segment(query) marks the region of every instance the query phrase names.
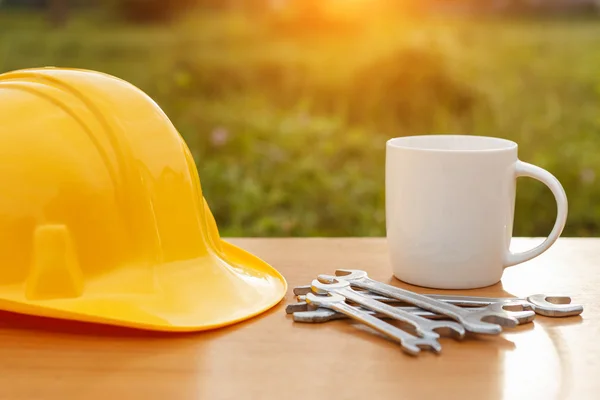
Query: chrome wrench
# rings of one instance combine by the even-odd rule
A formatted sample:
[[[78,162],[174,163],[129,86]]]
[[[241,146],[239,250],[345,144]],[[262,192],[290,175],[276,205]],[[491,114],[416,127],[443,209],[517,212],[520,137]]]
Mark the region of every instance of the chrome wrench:
[[[326,322],[332,320],[342,319],[346,317],[330,310],[322,309],[318,310],[314,309],[309,309],[305,301],[306,295],[298,295],[299,302],[286,305],[286,313],[294,315],[294,321],[299,322]],[[535,319],[535,313],[530,310],[523,310],[519,311],[511,310],[509,311],[500,309],[505,306],[518,308],[523,306],[519,303],[511,304],[509,302],[501,304],[492,304],[500,312],[504,311],[508,315],[517,319],[520,324],[529,323]],[[412,306],[393,306],[396,308],[420,317],[430,319],[447,319],[447,316]],[[482,307],[471,307],[466,310],[473,312],[482,310]],[[387,318],[387,316],[380,314],[375,315],[380,318]],[[379,296],[385,299],[389,300],[387,297]],[[370,292],[365,292],[365,295],[370,294]],[[376,298],[374,294],[371,298]]]
[[[324,308],[317,308],[305,302],[300,302],[287,305],[286,310],[286,314],[292,314],[295,322],[310,323],[319,323],[348,318],[348,316],[333,310]],[[402,307],[396,307],[415,315],[429,319],[442,319],[447,318],[446,316],[421,309],[417,307],[411,307],[406,306]],[[365,312],[378,318],[389,318],[388,316],[360,307],[354,307],[359,308]]]
[[[507,303],[503,306],[513,306],[520,303],[524,309],[532,309],[536,314],[548,317],[564,317],[580,315],[584,309],[582,305],[572,303],[571,297],[562,295],[535,294],[521,298],[496,298],[446,295],[430,294],[425,294],[425,296],[460,306],[486,306],[495,303]],[[299,300],[303,301],[301,296],[311,291],[310,285],[297,286],[293,290],[294,294],[298,295]],[[392,299],[372,293],[364,293],[377,301],[398,302],[398,299]]]
[[[582,306],[573,305],[575,306],[566,307],[556,304],[560,301],[564,304],[570,303],[570,298],[565,296],[532,295],[527,298],[493,298],[462,296],[450,296],[434,294],[423,294],[423,296],[437,299],[452,304],[467,307],[473,307],[492,306],[499,311],[505,311],[519,319],[521,323],[526,319],[526,323],[533,317],[529,311],[538,309],[538,314],[544,315],[551,312],[559,312],[564,314],[570,309],[578,309]],[[406,302],[396,299],[374,293],[367,290],[360,290],[360,293],[372,299],[390,304],[406,304]],[[306,293],[311,292],[311,284],[294,287],[293,291],[299,302],[305,301],[305,297]],[[538,300],[537,308],[528,298],[534,298],[539,299],[548,298],[553,299],[554,303],[546,301]],[[540,312],[540,307],[544,307],[545,313]],[[504,307],[511,308],[508,310]]]
[[[454,296],[432,295],[428,294],[424,296],[435,298],[444,302],[456,305],[469,307],[468,310],[473,311],[482,310],[486,307],[508,316],[516,318],[519,324],[529,323],[534,320],[536,314],[531,303],[522,299],[515,299],[507,298],[500,301],[489,301],[492,300],[501,300],[489,298],[462,296]],[[359,293],[372,299],[389,304],[407,304],[397,299],[382,296],[362,289]],[[298,302],[304,302],[306,295],[297,295]],[[452,300],[459,297],[470,300]],[[478,299],[473,301],[469,299]],[[482,301],[484,299],[487,301]]]
[[[466,332],[464,327],[460,324],[454,321],[432,321],[415,315],[398,308],[393,307],[387,304],[369,298],[352,289],[349,282],[341,280],[330,283],[323,283],[317,280],[313,280],[312,285],[312,289],[314,293],[324,295],[329,293],[333,293],[341,295],[347,299],[363,307],[411,325],[419,336],[424,337],[439,338],[438,330],[456,338],[463,338]]]
[[[478,307],[491,305],[495,303],[503,303],[501,307],[508,306],[513,307],[517,305],[521,305],[523,310],[533,310],[535,306],[527,298],[489,298],[483,297],[461,296],[434,294],[423,294],[423,296],[437,299],[455,305],[467,307]],[[406,302],[397,299],[385,296],[365,290],[359,290],[361,294],[375,300],[391,304],[406,304]],[[306,293],[312,292],[311,285],[302,285],[294,288],[293,291],[296,295],[298,301],[305,301]],[[561,296],[531,295],[530,297],[536,297],[540,296],[541,298],[548,297],[555,299],[555,303],[557,303],[559,299],[566,303],[571,300],[569,297]],[[559,308],[556,304],[550,303],[545,301],[544,307],[550,307],[554,306],[553,310]]]
[[[294,311],[288,313],[293,315],[293,319],[295,322],[308,323],[322,323],[335,320],[346,319],[349,317],[348,316],[339,312],[330,309],[309,307],[308,303],[298,303],[298,307],[295,307]],[[427,318],[435,319],[440,315],[414,307],[415,310],[414,314]],[[357,307],[365,312],[378,318],[384,319],[389,318],[388,316],[360,307]],[[305,307],[300,307],[301,304]],[[404,307],[407,308],[414,308],[412,307]]]
[[[449,303],[461,306],[481,306],[493,304],[501,304],[509,306],[514,302],[521,302],[530,306],[536,314],[551,317],[563,317],[579,315],[583,312],[583,306],[578,304],[572,304],[570,296],[563,296],[539,294],[531,295],[524,298],[494,298],[465,296],[443,295],[438,295],[435,294],[426,296],[433,298]]]
[[[337,269],[336,276],[320,275],[318,281],[331,282],[335,280],[345,280],[353,286],[359,287],[385,296],[395,298],[402,301],[430,311],[445,315],[460,322],[467,330],[474,333],[491,334],[498,334],[502,332],[502,326],[515,327],[518,323],[517,319],[507,315],[504,311],[500,312],[491,306],[484,307],[481,311],[470,311],[461,307],[393,286],[370,279],[365,271],[344,269]]]
[[[416,355],[420,352],[422,348],[427,348],[437,353],[441,352],[441,346],[436,339],[429,337],[423,338],[415,336],[379,319],[374,316],[353,307],[347,304],[344,297],[340,295],[331,293],[326,296],[320,296],[313,293],[308,293],[306,302],[316,307],[330,309],[346,315],[364,324],[398,342],[406,353],[412,355]]]
[[[495,298],[430,294],[424,294],[424,296],[436,299],[441,301],[459,306],[472,307],[492,306],[499,311],[503,310],[518,319],[519,323],[530,322],[535,316],[530,314],[529,310],[533,310],[537,314],[552,317],[561,317],[581,314],[583,310],[582,305],[570,304],[571,298],[567,296],[552,296],[541,294],[532,295],[525,298]],[[375,300],[387,303],[405,303],[397,299],[384,296],[364,290],[360,293]],[[304,301],[306,293],[311,291],[311,285],[302,285],[294,288],[293,291],[297,296],[298,301]]]
[[[398,308],[404,311],[421,316],[425,316],[431,319],[440,319],[447,318],[446,316],[430,312],[431,311],[424,310],[418,307],[410,306],[394,306],[394,308]],[[303,295],[303,300],[296,303],[291,303],[287,305],[285,310],[287,314],[293,314],[297,312],[315,311],[317,308],[310,305],[306,302],[306,295]],[[355,306],[355,307],[371,312],[371,311],[363,307]]]

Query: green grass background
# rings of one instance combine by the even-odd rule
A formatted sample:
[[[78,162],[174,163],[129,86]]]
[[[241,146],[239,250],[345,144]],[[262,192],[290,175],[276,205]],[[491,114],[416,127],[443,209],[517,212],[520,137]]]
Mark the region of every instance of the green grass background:
[[[119,76],[146,91],[165,110],[190,147],[196,160],[205,194],[224,236],[362,236],[385,235],[384,192],[385,140],[395,136],[436,133],[457,133],[496,136],[518,141],[520,159],[550,170],[563,183],[569,200],[569,217],[563,236],[596,236],[600,231],[600,22],[598,18],[544,19],[433,17],[362,13],[303,19],[280,13],[251,15],[234,12],[192,12],[167,25],[132,25],[99,13],[74,13],[66,27],[51,30],[42,14],[13,11],[0,13],[0,72],[29,67],[48,66],[90,68]],[[550,191],[542,184],[524,177],[518,181],[514,234],[518,236],[547,236],[554,222],[556,207]]]

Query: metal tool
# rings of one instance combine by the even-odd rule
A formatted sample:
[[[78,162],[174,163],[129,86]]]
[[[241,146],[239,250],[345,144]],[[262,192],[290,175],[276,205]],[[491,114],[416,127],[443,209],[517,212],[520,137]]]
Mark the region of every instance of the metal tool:
[[[450,296],[434,294],[423,294],[423,296],[437,299],[455,305],[467,307],[478,307],[490,305],[494,303],[506,303],[501,307],[511,307],[513,310],[517,305],[521,305],[523,310],[533,310],[534,306],[531,302],[523,298],[493,298],[462,296]],[[406,304],[406,302],[358,288],[361,294],[375,300],[391,304]],[[293,289],[298,301],[305,301],[306,294],[312,290],[310,285],[297,286]],[[566,297],[557,297],[555,296],[551,298],[564,299]],[[549,302],[547,307],[554,305]],[[538,296],[546,296],[544,295],[535,295]],[[568,297],[566,299],[571,300]]]
[[[578,304],[571,304],[572,299],[568,296],[563,296],[539,294],[532,295],[525,298],[494,298],[465,296],[439,295],[427,295],[428,297],[437,299],[449,303],[461,306],[482,306],[495,303],[498,304],[505,304],[509,306],[515,302],[521,302],[530,306],[536,314],[551,317],[563,317],[579,315],[583,312],[583,306]]]
[[[423,317],[430,319],[447,319],[448,317],[441,314],[433,313],[427,310],[422,309],[418,307],[412,306],[394,306],[394,308],[398,308],[406,312]],[[287,305],[285,310],[287,314],[293,314],[298,312],[315,311],[317,310],[317,308],[308,304],[306,301],[300,301],[296,303],[291,303]],[[371,311],[363,307],[357,305],[355,306],[371,313]],[[347,301],[349,304],[354,306],[352,303]],[[306,295],[303,295],[304,299],[306,298]]]
[[[461,296],[434,294],[423,294],[423,296],[437,299],[455,305],[467,307],[477,307],[486,306],[495,303],[507,303],[506,306],[514,306],[518,304],[525,310],[534,310],[534,305],[525,298],[489,298],[483,297]],[[406,304],[406,302],[358,288],[360,293],[372,299],[390,304]],[[304,285],[294,288],[294,292],[301,293],[296,296],[298,301],[305,301],[306,293],[311,292],[311,285]],[[557,304],[547,303],[550,307]],[[537,296],[546,296],[544,295],[534,295]],[[566,297],[560,297],[561,300]],[[551,298],[559,298],[555,296]]]
[[[309,307],[305,301],[301,301],[297,303],[288,304],[286,307],[286,314],[292,314],[295,322],[318,323],[347,318],[345,315],[326,309],[318,309],[313,307]],[[424,318],[437,320],[440,319],[448,319],[446,315],[436,313],[413,306],[394,306],[394,308],[399,308],[414,315]],[[528,310],[521,311],[505,311],[511,316],[517,319],[520,325],[533,321],[535,317],[535,312]],[[389,318],[388,316],[362,308],[379,318]],[[480,311],[480,307],[467,308],[468,311]],[[307,296],[301,295],[305,298]]]
[[[331,293],[326,296],[320,296],[313,293],[308,293],[306,302],[320,308],[327,308],[344,314],[364,324],[398,342],[406,353],[413,355],[417,355],[424,348],[429,349],[437,353],[441,352],[441,346],[436,339],[429,337],[418,337],[411,334],[369,314],[353,307],[347,304],[344,297],[338,294]]]
[[[457,338],[463,338],[466,332],[464,327],[460,324],[454,321],[432,321],[415,315],[400,309],[367,297],[352,289],[349,282],[342,280],[329,283],[323,283],[314,279],[311,286],[314,293],[324,295],[329,293],[333,293],[341,295],[347,299],[363,307],[406,323],[412,326],[418,335],[425,337],[439,338],[439,331]]]
[[[299,303],[288,304],[286,307],[286,314],[292,314],[295,322],[316,323],[327,322],[333,320],[344,319],[348,318],[346,315],[329,309],[316,307],[304,301]],[[433,319],[442,319],[447,317],[440,314],[433,313],[429,311],[421,309],[417,307],[407,306],[403,307],[398,307],[407,312],[424,318]],[[387,316],[359,306],[354,306],[378,318],[390,318]]]
[[[498,334],[502,332],[502,326],[515,327],[518,323],[517,319],[508,315],[507,313],[492,306],[488,306],[478,311],[472,312],[455,305],[447,303],[419,294],[370,279],[365,271],[357,270],[337,269],[336,276],[320,275],[319,280],[323,282],[330,282],[342,279],[347,281],[353,286],[362,288],[382,295],[400,300],[430,311],[445,315],[460,322],[467,330],[474,333],[491,334]]]
[[[531,304],[527,301],[523,299],[512,299],[508,298],[494,302],[489,300],[499,300],[501,299],[482,298],[478,297],[458,296],[445,296],[432,297],[445,302],[459,306],[469,307],[468,311],[480,311],[487,307],[487,309],[493,309],[499,312],[503,312],[507,315],[516,318],[519,324],[529,323],[535,319],[535,313]],[[400,300],[379,295],[362,289],[359,293],[372,299],[389,304],[397,304],[406,305],[407,303]],[[298,303],[305,302],[306,295],[297,295]],[[453,299],[458,297],[466,299],[478,299],[478,301],[464,300],[460,301]],[[438,295],[424,295],[428,297],[436,296]],[[419,310],[423,310],[417,307],[413,307]],[[443,318],[447,318],[447,316],[442,315]],[[481,301],[485,299],[488,301]]]
[[[311,285],[302,285],[294,288],[293,289],[293,294],[297,296],[300,295],[305,295],[311,292],[312,290]]]
[[[578,304],[571,304],[572,299],[568,296],[539,294],[530,295],[524,298],[496,298],[431,294],[423,294],[425,296],[456,305],[468,307],[490,305],[494,303],[505,303],[502,307],[506,312],[509,307],[515,308],[519,303],[524,310],[532,310],[537,314],[549,317],[563,317],[579,315],[583,312],[583,306]],[[379,301],[390,303],[400,302],[399,300],[364,291],[364,295]],[[303,296],[307,293],[311,291],[310,285],[297,286],[293,291],[297,296],[299,301],[304,301]]]
[[[348,318],[348,316],[339,312],[329,309],[316,307],[305,302],[293,304],[286,306],[286,314],[292,314],[295,322],[310,323],[319,323]],[[426,318],[437,319],[443,316],[415,307],[403,307],[404,310]],[[358,306],[359,309],[375,317],[385,319],[390,317]]]

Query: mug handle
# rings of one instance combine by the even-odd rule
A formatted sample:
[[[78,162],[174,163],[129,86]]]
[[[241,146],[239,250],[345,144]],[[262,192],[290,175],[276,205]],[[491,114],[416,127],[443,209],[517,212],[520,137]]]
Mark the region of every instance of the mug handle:
[[[550,248],[557,240],[565,227],[568,209],[568,204],[566,194],[560,182],[549,172],[537,166],[524,162],[518,160],[516,164],[516,178],[521,177],[530,177],[540,181],[549,187],[555,198],[557,205],[557,217],[553,229],[545,240],[538,246],[530,250],[518,253],[507,252],[505,259],[504,268],[516,265],[532,259],[538,256]]]

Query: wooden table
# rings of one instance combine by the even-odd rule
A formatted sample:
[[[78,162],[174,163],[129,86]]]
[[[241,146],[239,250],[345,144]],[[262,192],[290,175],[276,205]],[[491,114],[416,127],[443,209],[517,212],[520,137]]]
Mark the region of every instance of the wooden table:
[[[0,313],[0,400],[39,399],[131,400],[138,399],[295,399],[299,398],[350,399],[599,399],[600,392],[600,239],[562,238],[545,254],[525,264],[507,269],[502,284],[466,293],[470,295],[503,296],[522,296],[535,293],[563,292],[585,306],[582,316],[561,319],[537,317],[534,322],[493,337],[468,338],[461,342],[442,338],[443,351],[438,355],[427,352],[416,358],[404,354],[398,346],[346,321],[337,321],[317,325],[294,323],[284,310],[287,303],[295,300],[291,292],[294,286],[309,283],[318,273],[331,273],[338,267],[366,269],[373,278],[426,293],[435,291],[405,285],[391,277],[385,238],[360,239],[229,239],[234,243],[260,256],[282,272],[289,284],[289,293],[279,305],[257,318],[217,331],[172,336]],[[532,247],[542,239],[520,239],[515,242],[515,250]]]

